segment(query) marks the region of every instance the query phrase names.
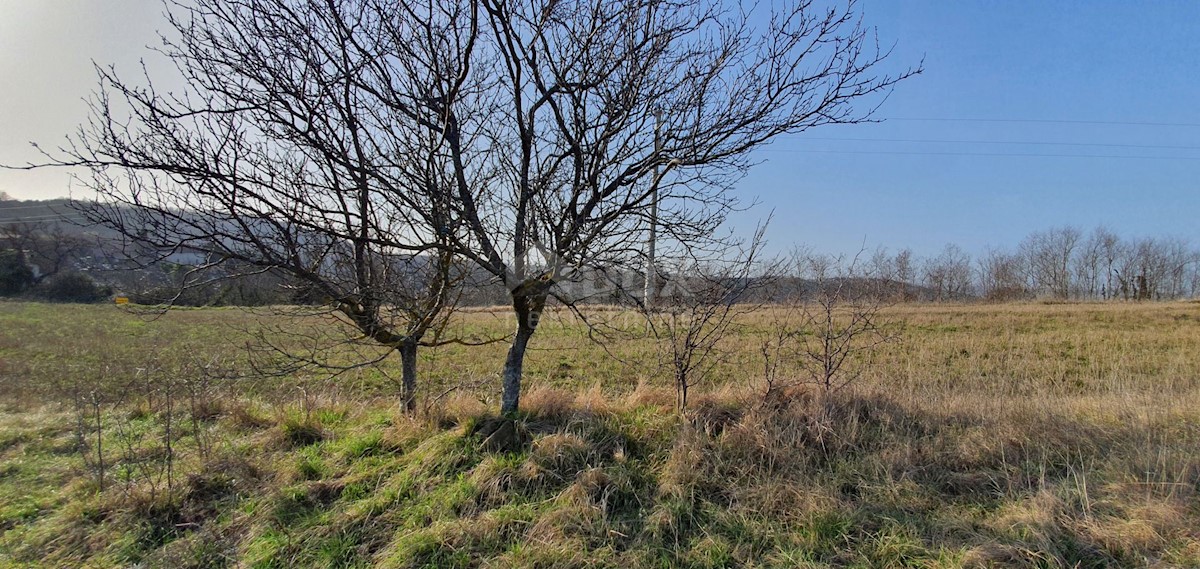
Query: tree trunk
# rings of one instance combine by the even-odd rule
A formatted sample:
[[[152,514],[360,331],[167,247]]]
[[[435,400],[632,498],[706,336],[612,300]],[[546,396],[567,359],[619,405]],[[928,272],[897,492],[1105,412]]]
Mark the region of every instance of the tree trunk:
[[[537,294],[529,296],[513,294],[513,307],[518,320],[516,334],[508,352],[503,372],[503,384],[501,414],[510,416],[518,412],[523,368],[523,361],[530,338],[533,336],[546,301],[546,294]]]
[[[677,395],[677,407],[678,411],[682,412],[686,410],[688,401],[688,384],[686,380],[681,380],[677,379],[676,385]]]
[[[399,347],[402,363],[402,391],[403,405],[406,412],[410,414],[416,412],[417,353],[418,345],[416,341],[406,341]]]

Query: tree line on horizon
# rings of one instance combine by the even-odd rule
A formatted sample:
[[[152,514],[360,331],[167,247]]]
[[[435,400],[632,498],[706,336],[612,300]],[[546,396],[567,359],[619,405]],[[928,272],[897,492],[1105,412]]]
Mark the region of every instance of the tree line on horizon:
[[[808,265],[852,279],[875,279],[884,282],[872,289],[891,302],[907,302],[1059,300],[1173,300],[1200,297],[1200,250],[1183,238],[1174,236],[1124,237],[1101,225],[1089,232],[1067,225],[1033,232],[1010,248],[989,246],[975,257],[952,242],[935,255],[921,257],[907,247],[894,250],[882,245],[851,260],[811,251],[803,255],[817,261]],[[130,263],[111,236],[105,236],[63,221],[7,222],[0,226],[0,296],[81,302],[100,302],[115,293],[131,296],[136,303],[199,306],[295,304],[312,304],[321,301],[279,273],[242,274],[234,270],[228,279],[214,279],[205,286],[190,286],[180,295],[183,275],[203,261],[201,256],[179,255],[171,262]],[[637,266],[597,268],[561,275],[560,288],[589,284],[587,295],[572,290],[574,301],[595,304],[632,304],[642,291],[643,272]],[[481,273],[463,281],[460,302],[463,306],[503,305],[507,293],[501,283]],[[809,270],[771,277],[780,282],[759,295],[777,299],[806,294],[800,283],[823,279]],[[667,290],[672,277],[684,276],[684,270],[660,267],[659,292]],[[65,205],[61,200],[8,202]]]
[[[900,283],[899,299],[907,300],[954,301],[958,300],[1011,301],[1041,299],[1066,300],[1173,300],[1200,296],[1200,250],[1181,237],[1123,237],[1103,225],[1088,232],[1066,225],[1030,233],[1013,248],[989,247],[975,258],[955,244],[948,244],[936,255],[922,259],[915,257],[910,249],[903,249],[893,254],[883,247],[876,249],[864,263],[865,274]],[[918,285],[921,290],[908,290],[908,285]]]

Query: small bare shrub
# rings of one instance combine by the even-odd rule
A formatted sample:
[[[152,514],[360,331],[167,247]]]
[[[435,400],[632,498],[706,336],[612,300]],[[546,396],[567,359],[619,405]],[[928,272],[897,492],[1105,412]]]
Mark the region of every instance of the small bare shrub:
[[[857,258],[845,263],[841,258],[796,254],[791,264],[803,288],[774,312],[768,334],[760,349],[766,386],[764,401],[778,400],[782,393],[800,383],[811,383],[827,393],[840,389],[859,379],[880,347],[899,339],[899,326],[887,319],[884,310],[889,305],[890,292],[885,282],[857,269]]]
[[[722,254],[714,255],[701,250],[686,248],[680,252],[679,268],[667,292],[650,304],[641,304],[651,337],[655,338],[670,370],[676,394],[676,408],[680,411],[686,410],[690,389],[705,379],[732,353],[721,344],[741,328],[740,318],[759,309],[764,303],[759,293],[773,282],[767,267],[771,263],[762,263],[765,226],[760,226],[748,243],[728,243]]]

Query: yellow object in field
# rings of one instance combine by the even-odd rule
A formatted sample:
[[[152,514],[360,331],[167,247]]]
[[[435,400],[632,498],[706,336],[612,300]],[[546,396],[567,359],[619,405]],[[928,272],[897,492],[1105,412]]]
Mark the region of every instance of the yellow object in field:
[[[129,298],[127,297],[116,297],[114,300],[115,304],[120,305],[124,305],[129,303]]]

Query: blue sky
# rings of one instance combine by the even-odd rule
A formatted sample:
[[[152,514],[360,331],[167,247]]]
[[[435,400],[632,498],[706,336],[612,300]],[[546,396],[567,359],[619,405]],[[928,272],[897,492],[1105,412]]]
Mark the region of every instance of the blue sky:
[[[1029,232],[1069,223],[1087,229],[1102,223],[1126,236],[1176,235],[1200,242],[1200,44],[1200,2],[898,2],[875,0],[863,3],[867,22],[878,27],[881,40],[895,39],[894,65],[925,58],[925,73],[898,86],[876,116],[900,119],[989,119],[996,120],[886,120],[882,123],[820,128],[778,141],[760,156],[765,160],[742,183],[743,196],[758,195],[759,206],[737,218],[741,226],[775,209],[769,237],[777,248],[799,241],[822,251],[853,252],[861,246],[911,247],[920,254],[933,254],[949,241],[977,253],[989,245],[1011,247]],[[1159,123],[1184,126],[1107,123]],[[1089,121],[1093,122],[1019,122],[1015,121]]]
[[[882,42],[897,44],[890,64],[899,67],[925,59],[925,73],[900,85],[876,115],[883,123],[821,128],[781,139],[755,157],[762,161],[737,189],[743,199],[760,203],[732,220],[744,230],[773,209],[775,218],[767,235],[776,250],[804,243],[819,251],[852,252],[861,246],[911,247],[921,255],[933,254],[950,241],[975,254],[989,245],[1011,247],[1029,232],[1069,223],[1087,229],[1102,223],[1126,236],[1178,235],[1200,244],[1200,239],[1200,50],[1200,2],[1125,2],[905,1],[867,0],[862,4],[867,24],[877,26]],[[95,87],[91,58],[133,72],[144,45],[153,44],[161,10],[157,0],[0,0],[0,162],[33,159],[26,141],[57,142],[87,115],[81,100]],[[19,173],[0,171],[0,190],[26,199],[67,195],[67,180],[62,172]]]

